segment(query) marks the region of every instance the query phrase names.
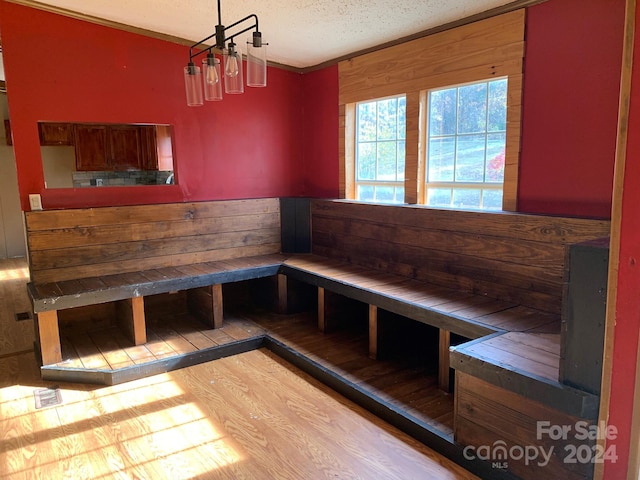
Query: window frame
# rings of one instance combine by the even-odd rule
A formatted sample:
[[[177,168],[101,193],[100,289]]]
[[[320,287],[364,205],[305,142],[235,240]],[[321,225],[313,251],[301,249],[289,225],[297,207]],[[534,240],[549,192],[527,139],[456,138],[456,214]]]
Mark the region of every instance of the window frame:
[[[406,167],[402,173],[402,178],[398,180],[358,180],[358,144],[363,143],[370,143],[358,141],[358,105],[382,102],[386,100],[394,99],[398,100],[402,98],[405,100],[405,112],[406,110],[406,96],[403,94],[397,94],[355,103],[355,119],[354,142],[355,146],[354,163],[354,199],[358,198],[358,186],[365,186],[380,187],[387,187],[402,188],[404,194]],[[369,142],[377,144],[384,141],[392,141],[396,143],[396,175],[398,166],[397,149],[397,144],[400,140],[405,142],[405,156],[406,154],[406,117],[405,120],[405,134],[403,139],[397,136],[397,121],[396,124],[396,137],[392,140],[377,140]],[[372,203],[397,204],[401,204],[405,202],[404,195],[400,201],[360,200],[360,201]],[[377,155],[375,165],[377,171],[378,163]]]
[[[502,211],[517,211],[517,198],[519,167],[521,106],[522,100],[525,8],[517,8],[507,13],[460,25],[444,31],[437,31],[420,38],[388,47],[342,61],[338,65],[339,87],[339,197],[355,200],[355,103],[403,94],[406,98],[405,204],[425,204],[424,174],[424,139],[420,139],[420,128],[424,131],[426,91],[451,85],[483,81],[487,79],[508,77],[507,106],[507,123]],[[388,68],[392,58],[394,69]]]
[[[423,189],[423,194],[420,198],[419,203],[431,208],[446,208],[455,210],[468,209],[475,209],[481,211],[497,211],[493,208],[482,208],[483,190],[500,190],[503,195],[503,211],[504,209],[504,176],[502,182],[458,182],[454,180],[450,181],[442,181],[428,182],[428,172],[429,140],[430,140],[428,119],[430,110],[430,94],[434,92],[474,85],[484,84],[488,87],[490,82],[502,80],[507,80],[507,103],[504,114],[508,113],[509,76],[502,77],[491,78],[432,88],[424,91],[421,100],[425,118],[419,129],[420,142],[425,147],[421,149],[419,161],[424,167],[420,170],[423,174],[420,178]],[[481,190],[481,206],[465,207],[437,205],[432,206],[427,204],[429,188],[451,188],[453,201],[453,190],[476,189]],[[503,133],[505,137],[505,174],[506,172],[506,159],[508,116],[506,114],[505,130],[490,132],[485,128],[484,132],[470,133],[457,133],[445,136],[455,138],[457,143],[458,137],[462,136],[479,135],[487,136],[494,133]],[[456,111],[460,104],[456,100]],[[488,88],[487,89],[487,103],[488,101]],[[486,167],[487,158],[484,162]]]

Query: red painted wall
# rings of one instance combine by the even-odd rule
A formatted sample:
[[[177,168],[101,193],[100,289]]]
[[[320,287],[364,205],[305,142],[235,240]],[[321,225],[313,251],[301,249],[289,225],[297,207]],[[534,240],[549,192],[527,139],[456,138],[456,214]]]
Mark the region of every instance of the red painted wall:
[[[302,191],[302,80],[300,74],[269,67],[268,86],[262,89],[247,88],[244,96],[225,95],[223,102],[213,102],[197,108],[186,106],[182,70],[188,59],[187,47],[77,20],[5,2],[0,2],[0,21],[9,103],[22,204],[28,210],[28,193],[41,193],[45,208],[131,204],[233,198],[301,195]],[[112,187],[84,189],[44,189],[36,123],[40,120],[90,122],[167,123],[174,125],[178,185],[167,187]]]
[[[613,369],[611,381],[611,392],[609,412],[609,424],[618,428],[618,437],[608,445],[614,445],[619,458],[616,463],[606,462],[604,479],[626,479],[631,433],[631,423],[636,371],[638,362],[637,356],[640,327],[640,219],[640,190],[637,183],[640,175],[640,9],[636,9],[636,24],[628,131],[626,150],[626,160],[622,193],[622,214],[620,228],[620,251],[618,269],[613,358]]]
[[[338,145],[339,141],[338,106],[338,67],[335,65],[324,69],[308,73],[303,76],[304,148],[305,195],[315,197],[339,197],[339,170]]]
[[[527,8],[527,19],[521,155],[519,186],[519,211],[527,212],[606,217],[610,217],[612,183],[615,149],[624,17],[624,2],[604,0],[552,0]]]

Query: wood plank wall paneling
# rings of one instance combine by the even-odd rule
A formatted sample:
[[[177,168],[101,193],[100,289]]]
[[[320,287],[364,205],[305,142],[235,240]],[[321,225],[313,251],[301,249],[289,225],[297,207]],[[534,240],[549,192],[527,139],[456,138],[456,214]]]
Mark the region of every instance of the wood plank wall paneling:
[[[32,280],[38,282],[60,281],[77,278],[130,272],[151,268],[178,266],[186,264],[281,252],[279,199],[255,199],[120,207],[115,207],[29,212],[25,214]]]
[[[340,194],[342,198],[356,199],[353,186],[355,161],[354,137],[355,133],[355,114],[348,116],[358,102],[402,94],[407,95],[406,130],[405,204],[425,203],[425,174],[424,162],[426,121],[419,105],[426,104],[426,90],[508,76],[507,146],[505,154],[505,172],[503,193],[503,211],[517,211],[517,184],[519,169],[522,75],[524,48],[525,8],[451,29],[349,59],[339,63],[340,147],[339,156],[341,163],[339,174]]]
[[[455,436],[456,442],[477,447],[490,445],[492,454],[499,454],[497,438],[509,452],[513,446],[536,448],[539,458],[528,460],[509,454],[503,461],[507,463],[510,471],[522,479],[559,478],[570,480],[591,478],[593,464],[586,462],[564,462],[565,457],[570,459],[571,445],[575,447],[586,446],[591,449],[595,441],[575,439],[575,424],[581,419],[564,414],[558,411],[519,395],[458,371],[456,375]],[[548,421],[550,425],[571,427],[566,439],[551,439],[549,435],[543,435],[537,439],[537,421]],[[548,464],[540,465],[544,461],[540,449],[544,449],[545,453],[551,452]]]
[[[339,258],[363,266],[379,269],[436,284],[521,304],[560,315],[565,269],[565,245],[589,239],[609,236],[610,221],[504,213],[493,213],[441,210],[419,207],[364,204],[346,201],[314,200],[312,204],[313,253]]]
[[[340,62],[339,67],[340,94],[339,99],[340,105],[386,96],[501,76],[521,74],[524,45],[524,9],[522,9],[449,30]],[[460,77],[462,70],[468,70],[467,78]]]

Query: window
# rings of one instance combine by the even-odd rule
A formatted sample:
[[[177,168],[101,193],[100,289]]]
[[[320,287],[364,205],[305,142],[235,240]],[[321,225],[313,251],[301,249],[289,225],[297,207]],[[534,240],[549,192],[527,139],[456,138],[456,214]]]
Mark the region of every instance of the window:
[[[406,96],[393,97],[358,103],[356,107],[356,143],[355,147],[356,155],[355,175],[356,199],[364,201],[372,201],[384,203],[404,203],[404,195],[405,147],[406,115]]]
[[[502,210],[502,202],[505,159],[507,104],[507,78],[499,79],[429,91],[426,142],[426,202],[427,206]]]
[[[517,211],[523,78],[524,38],[526,8],[517,8],[511,11],[341,61],[338,68],[339,96],[338,192],[341,198],[383,202],[419,203],[441,207]],[[380,151],[383,142],[394,142],[391,138],[378,138],[380,102],[398,103],[395,160],[388,160]],[[367,128],[360,125],[361,117],[366,118]],[[459,114],[470,116],[466,122]]]

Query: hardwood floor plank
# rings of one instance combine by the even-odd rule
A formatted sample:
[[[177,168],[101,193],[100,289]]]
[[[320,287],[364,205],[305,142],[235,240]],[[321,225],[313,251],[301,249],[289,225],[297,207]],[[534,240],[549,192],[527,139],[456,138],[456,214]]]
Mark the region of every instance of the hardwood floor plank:
[[[162,338],[152,329],[148,325],[147,338],[147,342],[146,347],[154,356],[157,359],[165,358],[171,356],[175,356],[179,353],[173,349],[173,347],[169,344]]]
[[[84,332],[74,332],[68,335],[69,340],[73,345],[77,352],[80,360],[84,368],[89,369],[109,369],[109,363],[93,342],[88,334]]]
[[[148,348],[148,344],[140,345],[132,345],[130,338],[129,340],[119,328],[113,328],[109,330],[109,332],[118,344],[122,350],[131,360],[135,364],[143,364],[156,359],[156,357]]]
[[[153,330],[154,334],[171,347],[171,348],[175,353],[180,354],[188,353],[196,350],[196,347],[170,327],[164,323],[159,322],[154,325]]]
[[[109,331],[95,331],[91,332],[88,332],[93,342],[108,362],[110,369],[114,370],[134,365],[134,363],[124,350],[120,346],[117,341]]]

